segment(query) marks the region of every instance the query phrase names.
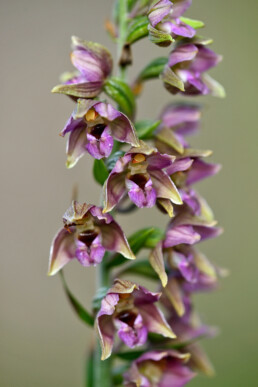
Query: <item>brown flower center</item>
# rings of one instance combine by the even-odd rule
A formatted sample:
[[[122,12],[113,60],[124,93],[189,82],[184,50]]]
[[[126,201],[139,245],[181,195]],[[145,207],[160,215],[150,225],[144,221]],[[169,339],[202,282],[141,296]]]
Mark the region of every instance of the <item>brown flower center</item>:
[[[101,136],[103,132],[106,127],[106,125],[104,124],[98,124],[91,128],[90,132],[96,139],[100,139]]]
[[[95,230],[86,230],[88,231],[81,232],[78,237],[78,240],[85,244],[88,247],[90,247],[94,239],[98,236],[98,232]]]

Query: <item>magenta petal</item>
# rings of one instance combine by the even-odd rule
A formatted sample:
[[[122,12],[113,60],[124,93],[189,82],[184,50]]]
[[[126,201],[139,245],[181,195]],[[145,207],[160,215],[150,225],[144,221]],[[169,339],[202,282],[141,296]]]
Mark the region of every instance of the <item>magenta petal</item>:
[[[208,177],[212,176],[219,172],[221,168],[221,166],[217,164],[210,164],[198,159],[196,159],[193,164],[187,176],[187,181],[185,182],[189,185],[190,185]]]
[[[196,374],[188,367],[184,365],[183,365],[178,361],[171,360],[168,364],[167,368],[163,375],[162,379],[159,385],[159,387],[182,387],[186,385]]]
[[[149,171],[156,170],[160,170],[168,167],[173,163],[173,159],[175,159],[171,156],[166,154],[162,154],[158,152],[156,152],[149,156],[148,157],[148,169]]]
[[[120,318],[115,319],[115,323],[116,327],[118,330],[118,335],[119,337],[128,347],[133,348],[136,346],[139,346],[144,345],[147,339],[148,332],[146,327],[144,326],[142,318],[140,314],[138,314],[133,324],[133,326],[131,326],[120,320],[118,319]]]
[[[195,230],[192,226],[184,225],[180,225],[182,226],[177,226],[172,228],[168,230],[166,234],[166,238],[164,242],[164,247],[166,248],[175,246],[183,243],[192,245],[200,240],[200,236]]]
[[[86,267],[91,266],[95,266],[101,262],[105,253],[105,248],[101,245],[101,241],[99,236],[97,236],[93,241],[90,246],[90,247],[86,246],[83,242],[79,241],[77,241],[76,257],[81,264]]]
[[[161,116],[162,124],[169,128],[175,128],[176,131],[182,135],[186,135],[193,134],[197,130],[199,121],[201,116],[200,107],[195,105],[189,104],[172,104],[166,107]]]
[[[195,45],[191,44],[187,44],[180,46],[171,52],[168,63],[169,67],[172,67],[179,63],[193,60],[196,56],[198,52],[198,48]]]
[[[149,20],[152,26],[155,27],[158,23],[162,21],[164,17],[166,17],[171,12],[172,8],[172,4],[170,0],[160,0],[152,6],[148,13]]]
[[[180,21],[180,19],[178,19],[175,24],[173,23],[171,23],[171,29],[173,34],[184,37],[188,38],[192,38],[195,34],[195,29],[190,26]]]
[[[104,75],[101,69],[101,63],[90,53],[85,50],[74,50],[72,54],[71,55],[71,60],[74,66],[81,72],[84,77],[86,81],[92,82],[101,81],[104,77]]]
[[[126,179],[126,186],[128,190],[128,194],[131,201],[141,208],[145,207],[149,208],[154,206],[156,201],[156,192],[154,188],[153,187],[151,179],[148,180],[144,186],[145,187],[141,187],[138,185],[133,181],[129,179]]]
[[[173,2],[173,10],[172,17],[174,18],[178,18],[183,15],[186,10],[191,6],[192,2],[192,0],[178,0],[180,1]]]
[[[183,158],[185,159],[181,159],[177,160],[170,166],[166,169],[167,174],[170,176],[177,172],[181,171],[185,171],[189,169],[191,166],[193,162],[193,160],[189,158]]]
[[[110,128],[107,126],[104,130],[99,138],[96,137],[90,133],[87,133],[87,140],[88,140],[86,148],[89,153],[96,159],[100,159],[104,157],[108,157],[111,153],[113,146],[113,137],[112,137]]]
[[[204,46],[198,46],[198,52],[196,56],[194,61],[191,64],[189,68],[190,71],[201,73],[207,71],[212,68],[216,66],[220,61],[221,60],[221,56],[217,55],[215,52],[208,48]]]
[[[84,123],[83,119],[74,119],[72,114],[67,121],[62,131],[61,130],[61,135],[63,136],[68,133],[73,131],[81,127],[81,128],[84,127],[86,128],[86,124]]]
[[[112,173],[112,171],[105,183],[104,188],[104,212],[108,212],[112,210],[119,202],[127,192],[125,184],[125,175],[122,173]]]

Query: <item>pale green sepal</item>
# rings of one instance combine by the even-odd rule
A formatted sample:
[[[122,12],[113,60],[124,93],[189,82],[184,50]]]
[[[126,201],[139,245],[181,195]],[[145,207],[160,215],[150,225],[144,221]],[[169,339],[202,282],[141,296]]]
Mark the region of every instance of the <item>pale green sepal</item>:
[[[160,76],[161,80],[169,87],[171,86],[176,88],[183,92],[185,91],[184,84],[182,80],[175,74],[169,66],[165,66],[163,73]]]
[[[203,28],[205,26],[204,22],[197,20],[189,18],[184,17],[180,17],[180,20],[184,23],[190,26],[195,29]]]
[[[169,46],[174,40],[173,39],[171,35],[162,31],[158,30],[150,25],[148,26],[149,34],[149,38],[151,42],[160,46],[165,47]]]

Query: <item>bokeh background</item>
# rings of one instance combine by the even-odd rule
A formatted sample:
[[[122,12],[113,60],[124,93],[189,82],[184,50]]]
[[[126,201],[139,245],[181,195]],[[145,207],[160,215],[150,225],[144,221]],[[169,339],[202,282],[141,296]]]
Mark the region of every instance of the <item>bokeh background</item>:
[[[91,178],[92,159],[84,157],[74,169],[69,171],[65,169],[65,141],[58,136],[74,105],[66,96],[50,95],[50,89],[57,83],[60,72],[72,69],[69,59],[70,36],[75,35],[105,44],[114,54],[116,48],[104,32],[103,23],[110,13],[112,0],[0,0],[0,50],[1,54],[0,89],[0,115],[1,227],[0,296],[1,307],[0,328],[0,387],[83,387],[85,354],[92,342],[92,333],[73,314],[63,292],[59,276],[52,278],[46,276],[49,248],[52,237],[61,224],[61,216],[70,204],[72,187],[79,183],[79,199],[94,203],[99,195],[99,188]],[[230,270],[231,276],[222,281],[218,293],[197,296],[196,301],[201,314],[206,322],[220,327],[221,333],[217,338],[204,343],[218,374],[212,379],[200,376],[189,385],[201,387],[257,386],[258,369],[257,294],[257,187],[257,65],[258,57],[256,37],[258,4],[256,0],[216,0],[195,0],[188,16],[206,21],[205,35],[214,38],[213,48],[224,56],[224,62],[212,73],[227,89],[227,99],[203,98],[204,110],[201,133],[193,142],[200,147],[214,149],[213,161],[223,163],[223,169],[219,175],[202,183],[198,188],[207,198],[226,233],[221,237],[204,245],[202,250],[217,263]],[[76,261],[64,269],[69,286],[83,304],[89,305],[95,290],[95,269],[82,269]],[[163,104],[173,99],[156,80],[146,87],[138,111],[138,118],[156,118]],[[146,224],[165,224],[163,216],[157,218],[155,211],[143,211],[120,221],[128,234]],[[165,52],[145,41],[134,46],[134,74],[150,59]]]

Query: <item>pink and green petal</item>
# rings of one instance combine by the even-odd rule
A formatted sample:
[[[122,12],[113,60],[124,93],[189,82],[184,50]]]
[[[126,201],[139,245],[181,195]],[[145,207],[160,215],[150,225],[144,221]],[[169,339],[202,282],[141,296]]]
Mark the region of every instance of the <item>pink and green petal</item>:
[[[52,276],[56,274],[60,270],[70,261],[75,258],[75,251],[74,234],[63,228],[56,234],[51,245],[49,261],[48,275]]]

